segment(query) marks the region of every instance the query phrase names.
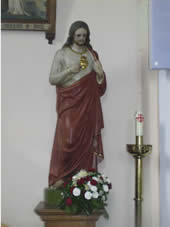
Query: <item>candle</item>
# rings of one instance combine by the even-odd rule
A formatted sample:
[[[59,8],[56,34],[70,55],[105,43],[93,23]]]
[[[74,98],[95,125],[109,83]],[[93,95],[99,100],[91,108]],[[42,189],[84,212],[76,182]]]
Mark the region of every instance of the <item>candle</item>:
[[[138,111],[135,116],[136,126],[136,136],[143,136],[143,131],[144,117],[143,113],[140,111]]]

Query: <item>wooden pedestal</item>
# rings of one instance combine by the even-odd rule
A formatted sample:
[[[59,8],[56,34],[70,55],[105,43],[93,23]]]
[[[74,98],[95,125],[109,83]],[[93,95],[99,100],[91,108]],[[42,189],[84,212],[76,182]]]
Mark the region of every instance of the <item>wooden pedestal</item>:
[[[36,214],[40,216],[41,220],[45,222],[45,227],[94,227],[96,226],[96,222],[99,218],[102,213],[94,213],[94,214],[89,216],[81,215],[71,215],[67,214],[63,211],[58,209],[51,208],[46,205],[45,202],[40,202],[35,209]]]

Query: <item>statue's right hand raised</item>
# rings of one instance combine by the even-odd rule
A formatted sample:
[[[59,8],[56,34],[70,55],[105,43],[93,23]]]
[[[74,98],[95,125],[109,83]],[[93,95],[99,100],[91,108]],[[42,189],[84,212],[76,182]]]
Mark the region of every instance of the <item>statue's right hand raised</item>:
[[[80,64],[75,64],[70,67],[70,72],[72,73],[76,73],[80,72]]]

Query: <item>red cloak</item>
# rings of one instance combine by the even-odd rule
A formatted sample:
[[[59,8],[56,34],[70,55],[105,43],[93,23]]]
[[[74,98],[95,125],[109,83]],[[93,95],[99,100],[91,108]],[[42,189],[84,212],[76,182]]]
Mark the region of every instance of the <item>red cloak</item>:
[[[93,71],[72,85],[66,88],[57,88],[57,108],[58,118],[52,153],[50,166],[49,181],[49,185],[52,185],[58,180],[73,174],[81,169],[97,168],[97,164],[100,159],[103,159],[103,150],[101,136],[101,130],[104,126],[100,98],[104,93],[106,89],[106,77],[101,85],[99,85],[96,80],[96,73]],[[94,137],[97,142],[97,146],[94,146]]]

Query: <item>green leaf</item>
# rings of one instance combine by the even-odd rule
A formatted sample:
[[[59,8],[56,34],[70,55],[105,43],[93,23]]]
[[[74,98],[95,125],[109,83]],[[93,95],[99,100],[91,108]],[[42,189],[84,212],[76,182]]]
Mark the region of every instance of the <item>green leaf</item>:
[[[77,210],[77,206],[73,204],[71,207],[72,212],[73,214],[77,214],[78,208]]]
[[[72,212],[71,207],[67,206],[65,208],[65,212],[69,214],[73,213]]]
[[[82,212],[86,214],[86,215],[90,215],[92,211],[91,210],[87,203],[82,201],[79,202],[79,207],[81,208]]]
[[[50,189],[49,188],[45,189],[45,201],[46,201],[48,205],[54,206],[58,207],[56,206],[60,206],[59,205],[63,199],[63,198],[61,194],[62,191],[58,189],[59,190],[54,189]]]
[[[103,212],[103,214],[104,218],[109,219],[109,215],[106,209],[104,207]]]

